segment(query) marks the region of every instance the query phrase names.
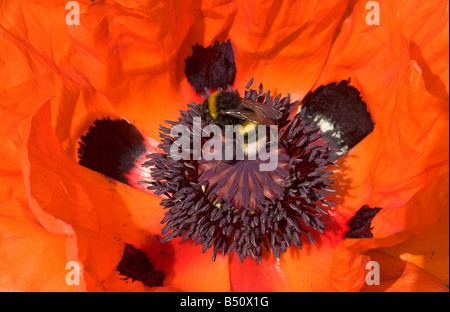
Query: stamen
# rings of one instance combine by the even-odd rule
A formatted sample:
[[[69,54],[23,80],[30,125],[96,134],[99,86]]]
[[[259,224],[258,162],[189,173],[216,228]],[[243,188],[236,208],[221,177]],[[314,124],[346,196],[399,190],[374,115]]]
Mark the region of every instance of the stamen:
[[[162,231],[164,242],[182,235],[182,241],[190,239],[203,246],[203,251],[213,248],[213,261],[219,252],[224,255],[235,251],[242,262],[248,256],[260,262],[263,250],[272,251],[277,258],[290,247],[294,245],[302,247],[302,233],[307,234],[309,241],[314,244],[313,232],[324,233],[326,226],[321,217],[333,204],[325,200],[326,194],[334,191],[331,186],[333,181],[328,178],[333,174],[329,169],[332,164],[330,157],[330,150],[327,143],[318,143],[321,137],[318,127],[312,123],[304,123],[304,112],[300,112],[290,120],[290,114],[299,102],[291,103],[289,95],[283,99],[279,94],[275,99],[259,85],[258,91],[249,88],[253,81],[250,81],[244,98],[269,105],[281,112],[281,116],[277,121],[279,141],[277,147],[278,163],[273,171],[262,171],[260,166],[262,162],[259,158],[227,161],[207,160],[193,160],[193,141],[190,141],[190,157],[186,159],[174,160],[170,154],[170,148],[177,138],[172,137],[169,128],[160,126],[161,143],[159,147],[165,152],[150,154],[144,166],[153,166],[152,175],[154,181],[148,188],[159,194],[167,197],[160,203],[167,211],[161,223],[165,225]],[[187,127],[189,133],[193,133],[193,119],[202,115],[202,106],[191,102],[188,110],[181,112],[181,117],[175,122],[166,122],[173,126],[182,125]],[[209,123],[202,120],[202,127]]]

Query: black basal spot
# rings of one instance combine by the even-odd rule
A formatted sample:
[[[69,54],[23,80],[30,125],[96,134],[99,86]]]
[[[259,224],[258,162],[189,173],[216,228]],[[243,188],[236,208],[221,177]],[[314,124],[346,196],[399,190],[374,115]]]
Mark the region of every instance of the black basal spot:
[[[322,138],[329,141],[331,149],[334,150],[332,157],[335,160],[341,157],[362,140],[374,130],[374,123],[368,110],[366,104],[362,99],[359,91],[354,87],[349,85],[350,80],[346,81],[345,80],[338,83],[332,83],[325,86],[321,86],[314,91],[308,93],[302,101],[301,108],[305,115],[306,121],[312,121],[322,129]]]
[[[135,126],[124,120],[112,120],[108,119],[96,120],[93,126],[90,127],[87,134],[81,137],[78,153],[80,159],[79,164],[115,179],[124,183],[129,183],[125,175],[135,166],[135,160],[144,153],[146,152],[146,147],[144,143],[144,138]]]
[[[220,88],[224,89],[229,85],[233,85],[236,73],[236,68],[233,50],[230,41],[227,41],[222,43],[215,42],[214,46],[209,46],[205,48],[197,44],[193,48],[192,56],[188,57],[185,61],[185,73],[189,82],[198,94],[204,91],[205,87],[214,90]]]
[[[131,245],[126,244],[124,251],[123,256],[119,264],[116,269],[120,274],[126,276],[125,280],[130,278],[134,281],[137,280],[143,283],[145,286],[152,287],[162,286],[165,275],[164,273],[158,270],[155,270],[153,264],[149,260],[146,254],[141,250],[137,249]]]
[[[367,205],[360,208],[348,223],[349,229],[345,234],[345,238],[373,238],[371,223],[375,215],[383,208],[371,208]]]

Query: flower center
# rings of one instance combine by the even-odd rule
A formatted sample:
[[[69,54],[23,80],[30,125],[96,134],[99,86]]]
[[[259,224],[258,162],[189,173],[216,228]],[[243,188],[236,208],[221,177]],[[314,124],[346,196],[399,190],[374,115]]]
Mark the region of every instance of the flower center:
[[[229,163],[220,161],[200,161],[197,170],[199,176],[198,180],[201,182],[207,181],[209,188],[205,192],[207,197],[211,200],[215,198],[222,198],[233,204],[234,208],[241,211],[245,210],[250,214],[256,212],[260,212],[260,205],[266,198],[270,199],[273,198],[278,200],[282,199],[284,195],[283,182],[288,177],[289,157],[285,152],[284,148],[278,147],[277,153],[278,159],[276,168],[272,171],[260,171],[261,160],[250,160],[246,159]]]
[[[185,139],[189,157],[175,158],[173,145],[180,140],[168,127],[160,126],[162,143],[158,146],[165,152],[148,155],[149,161],[142,166],[151,166],[153,182],[148,188],[157,194],[166,196],[161,203],[167,211],[163,220],[162,242],[181,236],[183,241],[190,239],[203,246],[203,252],[212,247],[214,260],[219,252],[223,254],[236,252],[242,262],[248,255],[260,262],[264,248],[278,257],[292,245],[302,246],[301,238],[304,233],[314,245],[312,231],[323,232],[326,228],[320,217],[333,204],[325,200],[327,192],[334,192],[330,185],[335,181],[327,179],[332,173],[327,169],[331,164],[329,144],[320,144],[319,128],[312,123],[306,124],[303,120],[304,115],[301,111],[290,120],[290,114],[298,102],[291,103],[289,98],[271,97],[270,92],[264,93],[261,85],[258,91],[250,89],[250,82],[241,102],[246,102],[243,108],[235,101],[232,106],[222,106],[220,97],[203,105],[189,104],[189,110],[182,112],[178,122],[168,122],[174,128],[180,126],[186,127],[184,133],[195,133],[195,119],[205,115],[205,108],[216,112],[216,107],[224,116],[210,115],[204,123],[224,125],[224,121],[233,123],[244,118],[244,134],[253,124],[276,125],[278,139],[275,144],[264,142],[256,148],[257,152],[271,151],[276,160],[257,156],[253,157],[250,146],[253,141],[249,135],[240,146],[245,148],[244,158],[222,158],[215,160],[194,157],[195,146],[200,142],[202,153],[207,149],[204,140]],[[218,143],[225,143],[231,140],[219,135]],[[270,171],[262,165],[270,165]],[[230,99],[236,96],[226,94]]]

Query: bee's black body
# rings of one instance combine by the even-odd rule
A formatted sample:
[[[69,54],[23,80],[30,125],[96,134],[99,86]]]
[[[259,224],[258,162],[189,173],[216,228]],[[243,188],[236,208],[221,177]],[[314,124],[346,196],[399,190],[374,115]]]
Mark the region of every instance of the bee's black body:
[[[280,113],[272,107],[259,102],[241,98],[237,92],[232,92],[219,91],[210,95],[204,102],[202,106],[203,116],[208,122],[212,122],[222,127],[226,125],[233,125],[249,123],[249,122],[255,125],[270,125],[277,121],[280,115]]]

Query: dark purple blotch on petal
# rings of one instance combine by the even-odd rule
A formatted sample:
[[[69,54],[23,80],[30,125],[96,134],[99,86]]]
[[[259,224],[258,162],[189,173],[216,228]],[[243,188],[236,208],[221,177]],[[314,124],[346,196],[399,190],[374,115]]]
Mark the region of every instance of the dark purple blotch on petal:
[[[358,89],[350,85],[350,79],[318,87],[315,91],[308,93],[302,101],[301,108],[305,115],[305,122],[312,121],[322,129],[322,138],[329,141],[332,152],[332,159],[336,160],[345,154],[374,130],[374,123],[365,103],[362,98]]]
[[[108,176],[124,183],[128,183],[126,176],[135,166],[135,161],[146,152],[146,146],[144,142],[144,138],[137,128],[125,120],[112,120],[107,118],[102,120],[96,120],[93,126],[90,127],[87,134],[82,136],[78,151],[79,159],[79,164],[93,170]]]
[[[213,90],[220,88],[225,89],[230,85],[233,85],[236,74],[236,67],[233,49],[230,40],[221,43],[217,42],[212,46],[203,47],[198,44],[194,46],[192,55],[185,60],[185,73],[188,80],[197,93],[202,93],[207,88]]]
[[[145,286],[152,287],[162,286],[165,275],[162,271],[156,270],[153,265],[150,261],[147,256],[143,251],[138,249],[131,245],[126,244],[122,258],[119,264],[116,269],[120,274],[125,276],[125,279],[132,279],[132,281],[138,280],[138,281],[142,282]]]
[[[371,223],[375,215],[383,208],[371,208],[367,205],[362,206],[350,220],[347,225],[349,226],[349,230],[345,233],[345,238],[373,238]]]

